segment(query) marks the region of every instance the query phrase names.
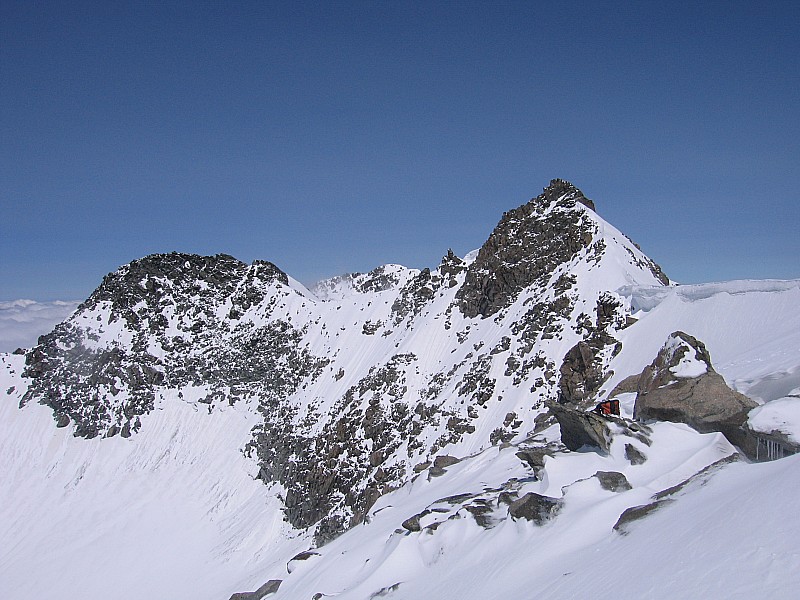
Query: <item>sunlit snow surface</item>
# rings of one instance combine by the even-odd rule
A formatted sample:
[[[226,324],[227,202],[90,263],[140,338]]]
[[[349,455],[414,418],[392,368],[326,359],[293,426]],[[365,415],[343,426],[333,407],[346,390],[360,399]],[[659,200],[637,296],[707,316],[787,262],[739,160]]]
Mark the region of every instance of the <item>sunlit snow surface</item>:
[[[699,434],[684,425],[655,423],[651,446],[633,442],[649,459],[634,467],[624,457],[625,438],[616,438],[608,457],[591,452],[565,452],[546,459],[544,479],[534,482],[512,447],[502,448],[466,443],[448,451],[467,458],[436,479],[423,475],[377,501],[368,520],[317,551],[321,555],[287,570],[288,559],[311,546],[310,534],[291,529],[283,520],[277,493],[254,478],[257,468],[241,451],[258,416],[253,405],[216,406],[212,414],[191,395],[160,398],[156,411],[142,419],[142,430],[130,438],[73,439],[70,428],[56,429],[50,410],[35,403],[18,408],[25,386],[23,357],[0,354],[0,598],[11,600],[34,598],[158,598],[227,599],[233,592],[252,590],[271,578],[284,580],[276,598],[305,599],[321,593],[343,599],[365,599],[385,589],[388,599],[572,598],[725,598],[792,597],[800,587],[800,522],[793,517],[800,494],[800,456],[765,464],[736,463],[722,466],[678,493],[675,501],[629,527],[627,536],[611,530],[625,508],[648,503],[653,494],[679,483],[734,451],[721,434]],[[606,394],[620,381],[650,363],[671,332],[681,329],[706,343],[715,369],[734,387],[764,403],[784,423],[796,423],[780,405],[800,384],[800,282],[734,282],[663,289],[629,286],[618,293],[636,309],[640,321],[618,333],[623,349],[610,365],[615,374],[603,387]],[[445,519],[434,534],[405,532],[400,523],[444,497],[496,487],[516,476],[520,495],[530,491],[565,499],[559,517],[542,527],[506,517],[485,530],[467,513]],[[413,349],[422,359],[450,354],[441,330],[419,342],[405,341],[398,350]],[[634,488],[617,494],[602,489],[593,475],[597,470],[623,472]],[[346,337],[345,327],[358,318],[357,309],[328,307],[330,329]],[[474,327],[487,338],[501,334],[488,319]],[[380,339],[358,337],[366,355],[379,348]],[[540,439],[557,439],[559,429],[552,427]],[[623,409],[629,413],[632,398],[626,396]],[[383,301],[373,309],[389,312]],[[522,394],[505,402],[522,403]]]
[[[791,441],[800,444],[800,394],[800,390],[792,390],[796,393],[792,396],[774,400],[751,411],[748,421],[749,427],[755,431],[768,433],[777,432],[784,434]]]

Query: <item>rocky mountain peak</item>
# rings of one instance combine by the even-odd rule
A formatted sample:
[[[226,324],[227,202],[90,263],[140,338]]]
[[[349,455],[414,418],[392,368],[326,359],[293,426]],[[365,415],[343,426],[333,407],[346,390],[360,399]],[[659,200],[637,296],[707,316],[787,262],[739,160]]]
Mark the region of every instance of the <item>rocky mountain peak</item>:
[[[51,408],[60,427],[73,426],[76,437],[132,437],[155,409],[180,401],[210,414],[231,407],[260,414],[244,451],[258,463],[260,480],[281,485],[286,518],[294,528],[315,527],[315,540],[321,544],[364,519],[373,503],[384,493],[404,483],[443,450],[507,442],[533,425],[545,398],[555,398],[559,390],[570,403],[589,402],[607,376],[618,343],[612,334],[626,323],[626,306],[612,291],[631,281],[653,282],[647,257],[591,211],[591,202],[567,181],[555,180],[536,198],[504,215],[482,249],[462,260],[449,250],[437,268],[418,270],[391,264],[326,280],[310,289],[314,297],[294,289],[287,275],[270,262],[258,261],[249,266],[228,255],[156,254],[134,261],[110,274],[78,311],[27,354],[25,374],[31,380],[20,402],[37,401]],[[495,322],[469,322],[472,317],[498,314]],[[524,294],[514,309],[504,310]]]
[[[594,211],[594,205],[581,191],[565,180],[553,179],[540,195],[521,206],[505,213],[479,252],[477,258],[468,268],[465,282],[457,296],[462,313],[471,318],[478,316],[488,317],[512,303],[520,291],[534,283],[545,284],[558,266],[567,262],[591,245],[598,230],[595,221],[584,214],[586,206]]]
[[[568,181],[556,178],[550,181],[549,185],[545,187],[540,198],[544,197],[545,202],[550,203],[557,202],[563,198],[568,197],[576,202],[580,203],[594,211],[596,210],[593,201],[589,199],[576,187]]]

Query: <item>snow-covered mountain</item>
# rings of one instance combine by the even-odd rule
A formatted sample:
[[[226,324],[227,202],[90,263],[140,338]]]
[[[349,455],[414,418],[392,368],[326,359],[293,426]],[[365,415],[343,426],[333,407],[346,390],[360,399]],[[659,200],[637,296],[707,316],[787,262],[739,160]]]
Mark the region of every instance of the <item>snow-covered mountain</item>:
[[[413,270],[396,264],[322,281],[309,290],[270,263],[172,253],[145,257],[112,272],[75,312],[24,354],[1,354],[1,392],[0,589],[1,597],[227,598],[246,589],[281,598],[445,598],[618,596],[619,588],[597,589],[607,552],[637,567],[624,584],[634,597],[675,597],[674,568],[660,564],[690,541],[698,549],[684,589],[700,586],[704,567],[718,570],[724,595],[747,584],[778,549],[783,557],[769,564],[773,592],[796,588],[800,561],[790,544],[800,527],[780,522],[759,503],[763,495],[788,511],[800,487],[795,458],[761,465],[760,460],[793,453],[800,443],[797,405],[800,401],[800,280],[677,286],[635,244],[596,214],[593,203],[568,182],[554,179],[541,195],[504,215],[482,248],[461,259],[449,251],[436,269]],[[730,503],[741,488],[752,497],[729,517],[763,523],[760,546],[747,550],[752,527],[731,527],[728,516],[694,507]],[[620,402],[621,416],[600,417],[586,410],[609,398]],[[741,551],[751,567],[726,566]]]

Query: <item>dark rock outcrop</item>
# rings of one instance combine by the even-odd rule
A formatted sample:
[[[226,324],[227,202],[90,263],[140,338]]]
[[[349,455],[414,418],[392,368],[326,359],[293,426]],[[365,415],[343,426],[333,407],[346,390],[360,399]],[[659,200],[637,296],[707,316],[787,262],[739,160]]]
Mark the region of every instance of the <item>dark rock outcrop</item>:
[[[580,191],[567,181],[554,179],[541,195],[521,207],[505,213],[489,238],[480,249],[477,258],[467,269],[465,282],[456,294],[459,308],[467,317],[490,316],[513,302],[520,291],[534,283],[545,283],[557,266],[568,261],[592,243],[597,228],[591,220],[584,217],[585,208],[577,208],[578,203],[593,209],[593,204]]]
[[[567,352],[560,368],[559,401],[563,403],[576,404],[586,399],[599,389],[603,379],[602,365],[595,360],[596,352],[587,342],[581,341]]]
[[[615,492],[620,492],[632,489],[631,485],[623,473],[612,471],[597,471],[594,475],[598,480],[602,488],[608,491]]]
[[[542,525],[557,515],[563,504],[563,500],[541,495],[533,492],[529,492],[509,505],[508,510],[509,515],[515,519],[523,518],[533,522],[538,525]]]
[[[234,593],[229,600],[261,600],[267,596],[277,592],[283,580],[270,580],[253,592],[244,592]]]
[[[524,463],[530,467],[534,472],[535,479],[541,479],[542,473],[545,467],[544,462],[545,456],[552,455],[552,451],[547,449],[539,448],[524,448],[516,452],[516,456]]]
[[[702,433],[722,432],[730,442],[739,447],[749,456],[755,456],[755,441],[742,427],[747,418],[747,413],[757,405],[754,401],[728,387],[723,378],[713,370],[709,354],[703,343],[683,332],[678,331],[671,334],[651,365],[645,368],[639,378],[634,414],[635,418],[641,420],[660,420],[685,423]]]
[[[613,530],[623,535],[628,534],[628,526],[633,522],[643,518],[674,501],[672,498],[663,498],[644,505],[635,506],[627,509],[622,513],[613,527]]]
[[[628,443],[629,444],[625,444],[625,458],[633,465],[640,465],[644,463],[647,459],[646,455],[639,450],[633,445]]]
[[[548,406],[558,422],[561,429],[561,440],[569,450],[575,451],[585,446],[595,447],[607,453],[609,449],[612,437],[606,419],[592,412],[585,412],[550,402]]]

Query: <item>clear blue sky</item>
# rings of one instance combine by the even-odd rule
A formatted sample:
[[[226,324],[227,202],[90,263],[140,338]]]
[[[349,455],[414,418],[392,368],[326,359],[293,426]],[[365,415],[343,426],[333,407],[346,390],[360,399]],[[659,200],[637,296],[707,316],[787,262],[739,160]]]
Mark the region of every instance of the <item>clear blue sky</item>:
[[[554,176],[569,179],[595,201],[599,213],[635,240],[675,280],[689,282],[758,277],[800,278],[800,10],[797,2],[134,2],[0,2],[0,299],[85,298],[106,273],[131,260],[153,252],[229,253],[245,261],[269,259],[303,283],[392,261],[414,267],[435,266],[450,246],[460,255],[482,244],[504,211],[535,197]]]

